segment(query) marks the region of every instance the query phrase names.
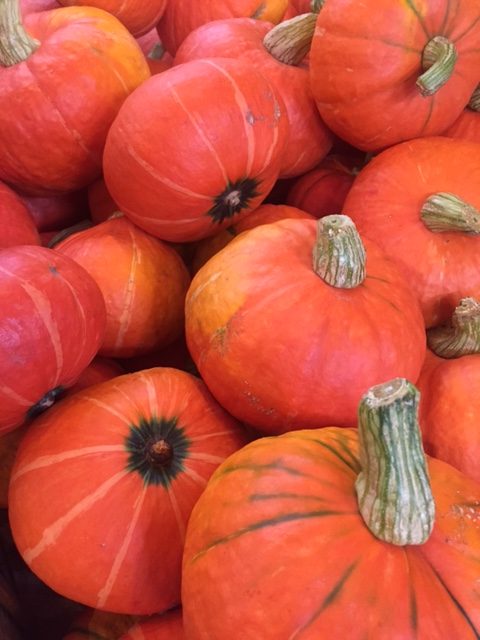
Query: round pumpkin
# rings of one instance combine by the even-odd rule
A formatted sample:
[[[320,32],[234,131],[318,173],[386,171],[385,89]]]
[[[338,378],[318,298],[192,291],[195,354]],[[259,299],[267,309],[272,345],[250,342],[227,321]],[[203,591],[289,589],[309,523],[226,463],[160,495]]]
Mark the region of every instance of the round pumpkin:
[[[120,640],[185,640],[186,638],[183,629],[182,610],[178,608],[162,615],[155,616],[148,620],[142,621],[133,626],[127,633],[121,636]]]
[[[94,8],[75,7],[30,14],[25,18],[25,28],[20,25],[17,0],[4,0],[0,12],[0,26],[3,42],[0,54],[0,111],[2,115],[0,126],[0,179],[12,184],[31,194],[72,191],[86,186],[101,174],[103,148],[108,130],[125,98],[150,75],[147,63],[133,36],[110,14]]]
[[[65,389],[73,385],[96,354],[102,342],[105,330],[105,304],[98,286],[87,272],[70,258],[47,248],[34,246],[23,246],[1,250],[0,258],[0,434],[9,431],[53,404]]]
[[[410,392],[408,382],[399,380],[371,389],[360,405],[358,430],[333,427],[292,432],[278,437],[258,439],[229,457],[215,472],[193,511],[188,526],[183,566],[182,595],[185,636],[190,640],[318,640],[322,638],[428,640],[454,639],[474,640],[480,635],[480,595],[478,589],[478,560],[480,552],[480,485],[443,462],[423,455],[416,416],[419,395]]]
[[[480,180],[480,145],[469,141],[440,137],[417,139],[396,145],[373,158],[358,175],[346,198],[342,211],[352,218],[362,235],[375,241],[396,264],[410,284],[412,291],[420,301],[426,326],[431,327],[449,320],[459,299],[468,296],[480,296],[480,193],[477,186]]]
[[[100,355],[111,357],[127,357],[140,355],[166,346],[173,341],[184,331],[184,302],[190,279],[187,269],[176,251],[161,241],[144,232],[123,216],[118,216],[72,235],[55,245],[55,250],[70,257],[87,270],[97,283],[105,299],[107,318],[105,336],[99,351]],[[111,268],[105,269],[106,264],[111,264]]]
[[[432,2],[393,2],[389,0],[336,0],[324,4],[319,14],[310,54],[311,85],[313,94],[323,120],[337,135],[359,149],[377,151],[405,140],[425,136],[439,135],[459,117],[479,81],[480,55],[480,25],[477,0],[465,0],[452,11],[448,0]]]
[[[164,240],[179,242],[197,240],[216,233],[257,207],[267,195],[277,178],[288,133],[288,122],[280,99],[270,84],[244,60],[220,59],[216,58],[189,62],[154,76],[125,101],[108,134],[104,157],[104,177],[108,191],[123,213],[141,228]]]
[[[245,435],[235,421],[216,403],[200,380],[184,372],[157,368],[118,377],[68,397],[37,419],[31,426],[18,451],[9,489],[9,518],[15,542],[26,563],[37,576],[58,593],[93,608],[132,615],[150,614],[170,608],[180,602],[181,562],[186,524],[193,506],[214,469],[230,454],[245,443]]]
[[[0,219],[2,227],[2,233],[0,237],[0,249],[21,245],[41,245],[40,237],[34,222],[27,208],[18,195],[6,185],[0,182]]]
[[[186,298],[186,335],[188,347],[200,374],[215,397],[233,415],[266,434],[330,425],[355,426],[358,401],[368,387],[396,375],[417,379],[424,359],[426,338],[420,308],[407,282],[374,242],[360,239],[351,221],[344,216],[328,216],[319,221],[286,219],[242,233],[204,265],[194,277]]]

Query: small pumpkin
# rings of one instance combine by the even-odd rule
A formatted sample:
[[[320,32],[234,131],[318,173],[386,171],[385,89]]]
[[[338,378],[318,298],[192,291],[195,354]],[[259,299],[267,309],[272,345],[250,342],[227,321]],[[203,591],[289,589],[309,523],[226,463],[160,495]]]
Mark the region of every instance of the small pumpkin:
[[[0,219],[2,227],[2,233],[0,237],[0,249],[10,247],[21,245],[40,245],[41,240],[33,219],[21,198],[11,189],[6,185],[0,182]]]
[[[139,622],[120,638],[120,640],[187,640],[183,630],[182,611],[178,608],[161,615],[153,616],[151,619]]]

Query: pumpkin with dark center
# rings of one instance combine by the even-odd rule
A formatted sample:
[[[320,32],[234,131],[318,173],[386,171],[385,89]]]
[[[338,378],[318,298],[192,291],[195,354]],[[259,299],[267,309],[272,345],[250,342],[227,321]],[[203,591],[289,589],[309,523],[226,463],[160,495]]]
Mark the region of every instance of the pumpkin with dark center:
[[[213,399],[201,381],[185,372],[157,368],[118,377],[68,397],[36,420],[22,441],[12,473],[9,495],[9,518],[15,542],[25,561],[39,578],[60,594],[94,608],[118,613],[149,614],[165,610],[179,604],[181,564],[186,524],[192,508],[215,467],[246,442],[243,430]]]
[[[104,176],[107,188],[120,210],[141,228],[164,240],[181,242],[195,240],[212,235],[236,221],[259,205],[270,191],[278,176],[288,132],[288,123],[282,102],[272,86],[245,60],[212,58],[189,62],[152,77],[125,101],[108,134],[104,157]]]

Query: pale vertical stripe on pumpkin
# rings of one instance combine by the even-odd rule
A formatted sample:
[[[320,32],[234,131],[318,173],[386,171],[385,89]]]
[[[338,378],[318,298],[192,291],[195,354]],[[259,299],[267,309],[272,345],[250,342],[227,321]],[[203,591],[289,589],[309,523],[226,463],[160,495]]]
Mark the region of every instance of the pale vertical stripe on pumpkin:
[[[429,538],[434,524],[435,509],[418,422],[419,391],[406,379],[399,378],[373,387],[363,396],[359,407],[358,422],[360,448],[359,453],[361,469],[355,484],[360,512],[367,526],[374,536],[386,542],[397,545],[423,544]]]
[[[435,93],[448,81],[452,74],[458,57],[455,44],[443,36],[434,36],[426,45],[423,51],[422,58],[422,66],[425,72],[417,79],[416,84],[419,88],[422,96],[427,97]]]
[[[136,273],[138,265],[140,261],[138,253],[138,247],[131,226],[128,226],[127,229],[130,236],[132,253],[131,258],[130,269],[126,285],[124,297],[124,304],[119,319],[119,325],[116,339],[113,348],[118,349],[123,346],[126,334],[129,328],[134,312],[134,302],[136,286]]]
[[[200,452],[196,453],[194,452],[190,452],[188,457],[191,460],[212,464],[218,465],[224,462],[225,458],[223,457]]]
[[[206,440],[217,437],[221,437],[230,436],[232,432],[226,431],[222,431],[218,432],[215,432],[194,436],[189,437],[190,442],[193,444]],[[222,461],[223,463],[223,458]]]
[[[317,18],[317,13],[306,13],[281,22],[269,31],[265,36],[262,43],[269,53],[277,60],[282,63],[294,66],[299,65],[309,52],[315,29]]]
[[[25,397],[17,393],[16,391],[5,385],[0,386],[0,394],[2,394],[6,397],[13,400],[18,404],[22,406],[30,408],[38,402],[38,398],[31,400],[26,399]]]
[[[191,468],[187,466],[188,460],[185,461],[185,466],[182,472],[184,474],[192,480],[195,484],[203,489],[207,484],[207,479],[203,477]]]
[[[20,4],[19,0],[0,0],[0,66],[7,67],[12,66],[25,60],[40,46],[39,42],[28,34],[21,23],[21,19]]]
[[[180,538],[183,546],[185,544],[186,528],[186,524],[182,516],[178,501],[175,495],[172,484],[168,484],[166,488],[170,503],[175,519]]]
[[[365,278],[365,270],[366,254],[364,246],[353,221],[346,215],[330,215],[319,219],[317,223],[317,236],[313,251],[313,266],[315,273],[328,284],[337,288],[353,288],[362,283]]]
[[[480,212],[477,208],[466,202],[461,198],[454,194],[446,192],[437,192],[428,197],[421,208],[421,218],[426,227],[433,232],[460,232],[475,235],[480,234]]]
[[[451,326],[434,327],[427,331],[427,342],[428,346],[437,356],[448,359],[453,358],[480,353],[480,303],[473,298],[463,298],[455,309],[451,321]]]
[[[132,421],[127,417],[123,414],[118,411],[111,406],[100,400],[92,396],[82,396],[82,399],[104,410],[116,418],[118,418],[121,422],[130,427]]]

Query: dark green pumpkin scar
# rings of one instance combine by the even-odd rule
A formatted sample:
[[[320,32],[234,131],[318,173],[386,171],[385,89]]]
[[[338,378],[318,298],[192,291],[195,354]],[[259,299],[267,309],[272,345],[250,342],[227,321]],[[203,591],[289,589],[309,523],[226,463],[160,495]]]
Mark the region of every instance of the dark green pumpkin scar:
[[[253,178],[246,177],[233,182],[229,182],[223,192],[213,199],[213,205],[206,215],[211,217],[214,223],[221,223],[233,217],[244,209],[248,209],[252,200],[261,194],[257,191],[260,182]]]

